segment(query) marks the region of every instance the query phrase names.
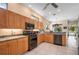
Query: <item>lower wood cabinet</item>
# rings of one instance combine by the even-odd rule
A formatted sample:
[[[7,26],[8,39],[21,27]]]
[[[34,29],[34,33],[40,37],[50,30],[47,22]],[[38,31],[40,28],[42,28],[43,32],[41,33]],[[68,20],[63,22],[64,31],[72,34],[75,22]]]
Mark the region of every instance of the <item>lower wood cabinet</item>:
[[[17,40],[10,40],[12,41],[8,41],[8,46],[9,44],[8,48],[9,47],[8,53],[10,54],[8,55],[13,55],[18,54],[17,50],[18,52],[17,48],[18,50]]]
[[[18,54],[22,54],[28,50],[28,39],[24,38],[20,39],[18,41]]]
[[[38,44],[42,43],[43,42],[53,43],[54,41],[54,39],[53,34],[44,33],[46,34],[42,34],[38,35]]]
[[[49,43],[53,43],[54,42],[53,35],[54,34],[45,34],[44,37],[45,37],[44,41]]]
[[[56,38],[55,39],[54,34],[48,33],[42,33],[44,34],[39,34],[38,37],[38,42],[37,40],[38,44],[39,44],[43,42],[54,43],[54,41]],[[67,38],[66,40],[66,35],[63,34],[62,37],[62,46],[66,46]]]
[[[66,46],[66,41],[67,43],[66,39],[67,41],[66,36],[67,35],[62,35],[62,45],[65,46]]]
[[[43,34],[39,34],[37,37],[37,43],[38,45],[43,42],[44,42],[44,38]]]
[[[6,43],[0,43],[0,55],[5,55],[9,54],[8,42],[4,42]]]
[[[1,42],[0,43],[0,55],[17,55],[22,54],[28,50],[28,37],[24,37],[22,38],[14,39],[9,41]]]

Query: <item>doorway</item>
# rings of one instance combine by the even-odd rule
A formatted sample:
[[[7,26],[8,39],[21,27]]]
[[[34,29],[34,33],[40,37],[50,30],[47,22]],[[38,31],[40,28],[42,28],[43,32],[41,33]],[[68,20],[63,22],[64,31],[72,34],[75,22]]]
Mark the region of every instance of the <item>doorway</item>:
[[[78,46],[77,42],[78,34],[78,20],[73,20],[75,21],[68,21],[68,35],[67,46],[70,48],[74,48],[72,49],[76,48],[77,50]]]

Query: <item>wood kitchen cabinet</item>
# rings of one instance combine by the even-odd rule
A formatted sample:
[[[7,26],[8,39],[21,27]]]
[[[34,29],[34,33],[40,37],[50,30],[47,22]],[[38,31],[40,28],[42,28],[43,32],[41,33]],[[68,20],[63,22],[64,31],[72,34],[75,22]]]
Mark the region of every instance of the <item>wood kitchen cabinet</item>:
[[[0,55],[8,55],[9,53],[8,43],[7,42],[3,42],[1,43],[0,44]]]
[[[8,26],[9,28],[14,29],[15,27],[15,13],[14,13],[10,11],[9,10],[7,14],[8,20]]]
[[[32,19],[27,17],[26,18],[26,22],[29,23],[33,24],[34,23]]]
[[[31,23],[31,19],[27,17],[25,18],[27,23]]]
[[[0,55],[18,55],[22,54],[27,51],[28,51],[28,36],[25,37],[16,39],[13,39],[8,41],[0,42]]]
[[[62,35],[62,45],[65,46],[66,46],[67,38],[66,40],[66,35]]]
[[[17,52],[18,50],[17,40],[10,40],[12,41],[8,41],[8,46],[9,44],[8,48],[9,46],[9,55],[17,55],[19,53]]]
[[[13,28],[18,29],[24,29],[25,24],[24,26],[25,22],[24,24],[25,21],[25,17],[23,17],[23,16],[10,11],[8,11],[7,15],[8,13],[8,22],[9,26],[8,24],[9,28],[11,28],[15,29]]]
[[[15,28],[20,29],[21,29],[21,15],[17,14],[15,14]]]
[[[43,38],[44,36],[44,41],[49,43],[53,43],[54,41],[54,39],[53,34],[48,33],[44,34]]]
[[[44,42],[44,35],[43,34],[39,34],[37,37],[37,43],[38,45],[43,42]]]
[[[7,15],[7,11],[4,9],[0,8],[0,28],[7,28],[8,24]]]
[[[38,37],[38,44],[42,43],[43,42],[54,43],[54,38],[53,34],[47,33],[42,33],[44,34],[39,34]]]
[[[20,18],[21,24],[20,22],[20,27],[21,29],[25,29],[25,27],[26,17],[22,16]]]
[[[36,21],[35,24],[35,29],[39,29],[39,22]]]
[[[41,22],[36,22],[35,24],[35,28],[38,29],[43,29],[43,23]]]
[[[23,39],[19,39],[18,42],[18,53],[21,54],[22,54],[28,50],[28,39],[26,38],[21,38]]]
[[[4,28],[17,29],[24,29],[25,28],[25,24],[24,26],[25,22],[24,24],[25,20],[25,16],[20,15],[11,11],[0,8],[0,27],[1,29]]]
[[[43,29],[43,23],[41,22],[39,22],[39,29]]]
[[[35,29],[43,29],[43,23],[41,22],[39,22],[28,17],[23,16],[19,14],[15,13],[11,11],[0,8],[0,28],[2,29],[3,28],[16,29],[25,29],[25,22],[30,23],[35,25]]]
[[[8,19],[8,24],[9,28],[16,29],[23,29],[22,26],[23,23],[22,22],[23,20],[24,22],[24,20],[21,15],[15,13],[11,11],[8,11],[7,15]],[[21,20],[22,20],[22,21],[21,21]]]

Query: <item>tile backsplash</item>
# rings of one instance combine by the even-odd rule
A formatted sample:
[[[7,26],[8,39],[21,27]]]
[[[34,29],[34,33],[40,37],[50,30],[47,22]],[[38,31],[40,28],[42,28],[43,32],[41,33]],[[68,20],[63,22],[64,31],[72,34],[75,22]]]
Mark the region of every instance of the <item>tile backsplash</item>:
[[[23,30],[21,29],[0,29],[0,36],[12,35],[14,35],[23,34]]]

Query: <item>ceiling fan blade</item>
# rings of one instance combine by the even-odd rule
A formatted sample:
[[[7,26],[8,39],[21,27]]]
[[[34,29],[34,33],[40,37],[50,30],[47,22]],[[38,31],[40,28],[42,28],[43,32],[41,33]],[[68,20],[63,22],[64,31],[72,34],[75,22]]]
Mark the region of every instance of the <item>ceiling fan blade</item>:
[[[47,3],[43,9],[44,10],[48,7],[49,3]]]
[[[51,4],[54,8],[58,8],[58,5],[55,3],[51,3]]]

